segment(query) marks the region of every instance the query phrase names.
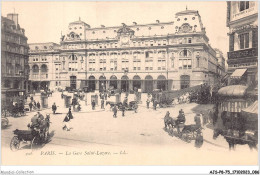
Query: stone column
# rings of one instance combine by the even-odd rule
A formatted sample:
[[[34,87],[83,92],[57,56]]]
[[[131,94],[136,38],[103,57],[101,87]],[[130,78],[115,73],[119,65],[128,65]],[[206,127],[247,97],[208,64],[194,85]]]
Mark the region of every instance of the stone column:
[[[141,92],[144,92],[145,90],[145,80],[140,80],[141,82]]]
[[[129,80],[129,90],[132,91],[133,89],[133,80]]]
[[[153,80],[153,90],[156,89],[157,89],[157,80]]]
[[[99,90],[99,80],[96,80],[96,90]]]
[[[111,80],[106,80],[106,91],[109,87],[109,81]]]
[[[121,90],[121,80],[118,80],[117,83],[117,89]]]

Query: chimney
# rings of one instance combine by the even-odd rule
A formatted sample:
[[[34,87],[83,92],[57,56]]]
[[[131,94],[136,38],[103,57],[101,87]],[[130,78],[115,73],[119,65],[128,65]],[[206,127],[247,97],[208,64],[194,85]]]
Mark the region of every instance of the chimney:
[[[103,25],[100,26],[103,28],[105,28],[105,26]]]
[[[160,21],[158,20],[155,21],[158,23],[160,23]]]
[[[132,23],[135,25],[137,25],[137,23],[135,22]]]
[[[14,21],[14,22],[17,28],[18,26],[18,14],[12,13],[11,14],[7,14],[7,18],[13,21]]]

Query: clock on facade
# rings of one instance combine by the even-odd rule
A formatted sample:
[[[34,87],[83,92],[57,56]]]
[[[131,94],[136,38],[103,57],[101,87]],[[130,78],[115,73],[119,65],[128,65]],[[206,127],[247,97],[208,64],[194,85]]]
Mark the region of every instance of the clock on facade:
[[[129,37],[127,36],[123,36],[121,39],[122,44],[128,44],[129,40]]]

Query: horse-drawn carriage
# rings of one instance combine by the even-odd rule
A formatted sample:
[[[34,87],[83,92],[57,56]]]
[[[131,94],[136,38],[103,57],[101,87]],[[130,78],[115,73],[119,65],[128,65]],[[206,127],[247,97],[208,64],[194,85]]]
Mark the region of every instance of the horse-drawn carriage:
[[[121,100],[121,95],[119,94],[115,94],[114,96],[110,96],[107,98],[106,105],[110,105],[111,108],[116,105],[116,106],[120,107],[118,106],[122,105]]]
[[[16,151],[19,150],[20,146],[20,143],[23,141],[27,143],[27,141],[30,141],[31,149],[33,149],[33,146],[36,145],[40,145],[44,144],[48,142],[49,131],[50,121],[49,115],[47,115],[45,119],[41,121],[40,122],[38,127],[34,127],[29,124],[28,125],[29,130],[19,130],[17,129],[13,131],[14,135],[15,135],[11,140],[10,144],[10,148],[12,151]]]
[[[176,119],[171,117],[168,115],[167,114],[164,118],[165,130],[168,130],[169,134],[173,135],[171,136],[175,135],[185,141],[189,143],[192,141],[190,140],[195,140],[195,146],[199,148],[200,147],[203,145],[203,136],[202,129],[201,125],[195,124],[187,125],[183,124],[186,122],[180,122]]]
[[[217,105],[218,116],[217,117],[217,122],[215,126],[213,138],[216,139],[220,135],[224,136],[229,145],[229,149],[234,149],[236,144],[239,144],[243,145],[247,144],[250,148],[257,148],[258,140],[258,102],[254,96],[248,95],[248,87],[241,85],[231,85],[233,86],[228,86],[221,88],[218,92],[219,97]]]

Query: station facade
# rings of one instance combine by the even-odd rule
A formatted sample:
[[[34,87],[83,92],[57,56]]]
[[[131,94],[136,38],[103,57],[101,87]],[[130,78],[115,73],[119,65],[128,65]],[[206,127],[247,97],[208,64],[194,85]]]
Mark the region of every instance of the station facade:
[[[177,12],[172,22],[161,22],[157,19],[155,23],[149,24],[138,24],[134,22],[130,26],[123,23],[119,26],[107,27],[103,25],[97,28],[92,28],[87,24],[80,20],[70,23],[65,35],[61,35],[60,44],[50,43],[40,43],[30,44],[30,57],[29,61],[31,73],[30,78],[34,89],[40,89],[46,86],[47,88],[52,89],[59,87],[63,88],[68,87],[79,89],[87,86],[90,90],[99,90],[111,87],[125,91],[130,91],[136,88],[144,92],[150,92],[155,89],[170,90],[180,89],[206,83],[211,84],[215,84],[220,75],[217,67],[222,66],[218,61],[215,50],[211,47],[198,11],[191,10],[187,10],[181,12]],[[43,80],[41,76],[46,76]]]

